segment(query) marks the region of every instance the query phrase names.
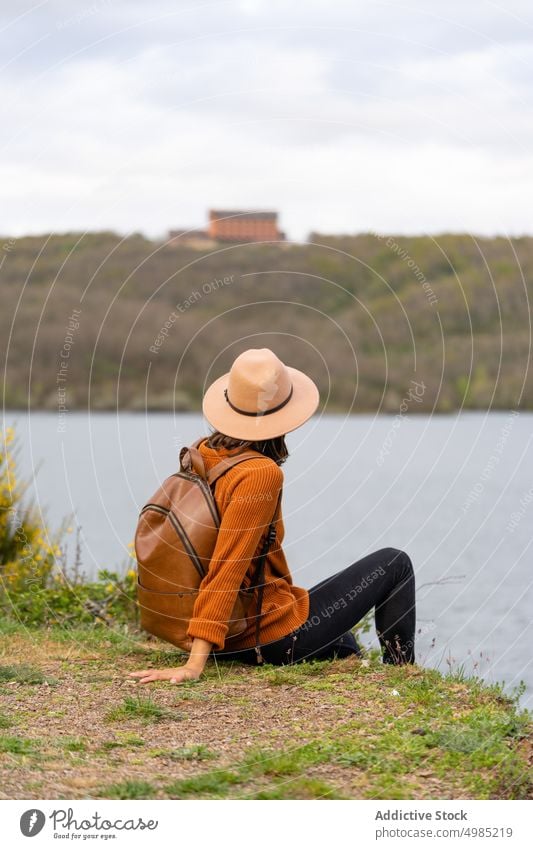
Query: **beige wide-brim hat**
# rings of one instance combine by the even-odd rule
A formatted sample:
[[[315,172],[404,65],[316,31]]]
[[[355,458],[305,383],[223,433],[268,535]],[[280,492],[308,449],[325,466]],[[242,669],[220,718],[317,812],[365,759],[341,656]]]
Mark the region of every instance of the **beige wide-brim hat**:
[[[214,381],[205,392],[202,407],[204,416],[213,427],[224,434],[240,440],[255,441],[268,439],[280,436],[297,428],[307,421],[317,409],[319,402],[319,391],[313,380],[300,370],[287,366],[268,348],[244,350],[235,360],[229,372]]]

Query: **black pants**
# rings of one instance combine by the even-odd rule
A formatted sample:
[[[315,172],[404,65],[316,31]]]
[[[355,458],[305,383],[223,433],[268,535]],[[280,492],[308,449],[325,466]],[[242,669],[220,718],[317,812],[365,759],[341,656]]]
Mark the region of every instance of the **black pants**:
[[[301,626],[283,638],[262,645],[261,649],[265,662],[278,665],[300,662],[304,660],[334,658],[360,653],[360,649],[351,630],[370,610],[375,609],[375,624],[383,655],[383,662],[392,664],[413,663],[415,659],[414,647],[416,618],[415,605],[415,580],[411,560],[405,552],[392,548],[384,548],[368,555],[332,576],[325,579],[310,589],[310,606],[308,618]],[[242,663],[257,663],[255,649],[212,652],[215,658],[236,660]]]

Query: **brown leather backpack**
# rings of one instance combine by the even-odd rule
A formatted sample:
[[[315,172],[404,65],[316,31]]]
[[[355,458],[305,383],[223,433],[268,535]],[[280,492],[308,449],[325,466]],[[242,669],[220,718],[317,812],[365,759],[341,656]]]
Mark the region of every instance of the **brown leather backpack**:
[[[216,542],[220,521],[218,509],[211,488],[222,475],[237,464],[251,458],[267,459],[258,452],[250,450],[223,459],[207,473],[198,445],[204,440],[203,436],[189,447],[183,447],[180,452],[180,471],[167,478],[141,511],[135,535],[135,549],[138,566],[137,595],[140,612],[140,624],[144,630],[187,651],[191,650],[192,642],[187,631],[201,582],[207,573]],[[267,552],[275,537],[274,516],[265,536],[251,584],[239,590],[230,620],[225,643],[245,631],[255,587],[257,588],[256,629],[256,651],[258,663],[262,662],[259,642],[261,609],[264,584],[264,563]]]

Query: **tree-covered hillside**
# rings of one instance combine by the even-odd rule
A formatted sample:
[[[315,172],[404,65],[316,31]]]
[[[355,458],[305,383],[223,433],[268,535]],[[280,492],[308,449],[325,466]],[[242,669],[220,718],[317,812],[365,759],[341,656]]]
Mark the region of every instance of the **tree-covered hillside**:
[[[247,347],[271,347],[286,363],[305,370],[318,382],[325,411],[398,411],[404,399],[411,412],[468,408],[533,408],[533,383],[528,369],[530,357],[533,238],[480,238],[462,234],[416,237],[361,235],[332,237],[314,234],[310,244],[223,245],[207,252],[153,242],[137,235],[124,239],[112,233],[72,234],[1,240],[2,337],[6,359],[5,404],[12,407],[50,408],[137,409],[198,409],[204,385],[228,369],[233,358]]]

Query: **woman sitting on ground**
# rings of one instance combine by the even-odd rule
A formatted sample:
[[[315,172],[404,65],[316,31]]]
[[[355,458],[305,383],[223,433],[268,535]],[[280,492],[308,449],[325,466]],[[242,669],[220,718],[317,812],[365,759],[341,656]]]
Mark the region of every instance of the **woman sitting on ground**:
[[[369,554],[307,590],[294,585],[282,547],[284,531],[280,498],[284,477],[281,467],[288,455],[284,435],[300,426],[314,414],[319,402],[319,392],[313,381],[301,371],[283,364],[269,348],[247,350],[237,357],[229,372],[210,385],[203,399],[203,413],[215,430],[198,445],[207,471],[226,457],[251,448],[263,456],[242,461],[217,480],[214,493],[220,517],[220,528],[207,576],[203,579],[188,630],[193,642],[187,663],[179,667],[130,673],[142,684],[161,679],[176,683],[200,677],[209,657],[257,664],[255,617],[251,614],[245,631],[225,642],[229,621],[239,589],[251,581],[252,562],[260,550],[265,531],[274,517],[276,536],[266,558],[260,622],[260,652],[265,662],[280,665],[361,653],[351,629],[371,610],[375,608],[375,624],[385,664],[414,663],[415,613],[415,581],[411,560],[403,550],[384,548]]]

